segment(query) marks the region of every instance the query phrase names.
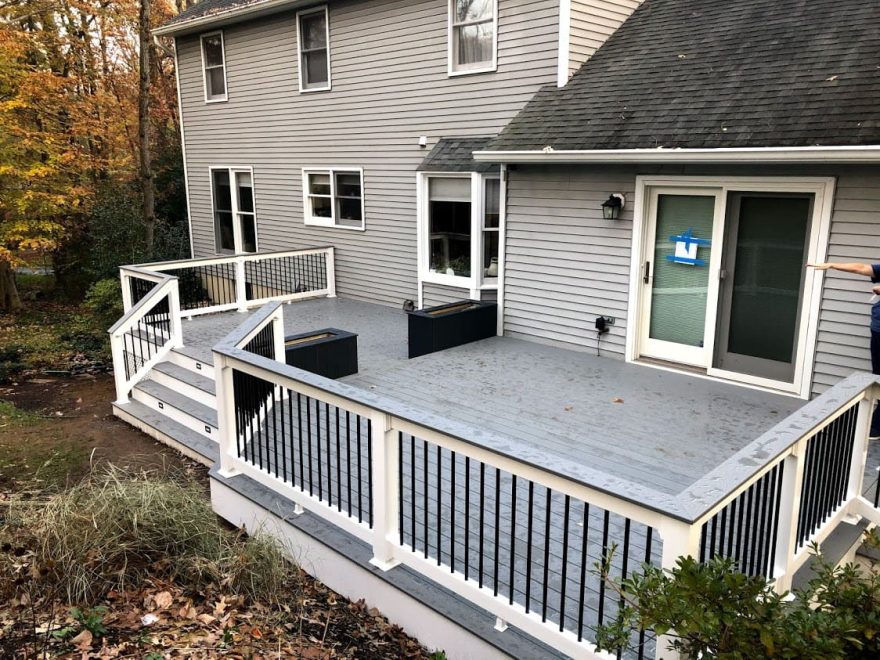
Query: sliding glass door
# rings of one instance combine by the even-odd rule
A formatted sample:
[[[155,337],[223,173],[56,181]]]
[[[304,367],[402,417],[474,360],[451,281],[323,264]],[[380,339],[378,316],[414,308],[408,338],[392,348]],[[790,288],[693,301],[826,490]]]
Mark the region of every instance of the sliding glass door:
[[[807,243],[813,200],[812,195],[737,192],[729,195],[722,266],[717,335],[714,365],[718,369],[789,383],[794,380],[798,333],[803,297]]]
[[[255,205],[254,201],[253,176],[251,170],[242,168],[211,168],[212,194],[214,211],[215,241],[217,253],[251,253],[257,250]]]

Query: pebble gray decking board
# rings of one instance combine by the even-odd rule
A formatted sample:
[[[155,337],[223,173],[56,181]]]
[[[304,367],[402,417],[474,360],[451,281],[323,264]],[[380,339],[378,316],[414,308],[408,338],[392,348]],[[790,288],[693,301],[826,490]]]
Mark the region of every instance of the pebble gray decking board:
[[[333,326],[358,334],[359,373],[341,382],[382,394],[431,413],[470,424],[543,451],[672,495],[679,493],[803,404],[800,400],[741,387],[515,339],[498,337],[407,361],[406,313],[378,305],[342,299],[322,299],[296,303],[283,307],[287,335]],[[184,320],[184,353],[210,363],[212,347],[246,318],[235,312]]]

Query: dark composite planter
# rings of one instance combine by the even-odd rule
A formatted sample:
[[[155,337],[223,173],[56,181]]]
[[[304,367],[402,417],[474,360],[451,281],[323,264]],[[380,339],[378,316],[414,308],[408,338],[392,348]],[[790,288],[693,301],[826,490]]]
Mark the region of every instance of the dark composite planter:
[[[409,358],[415,357],[443,350],[496,335],[497,303],[491,302],[464,300],[443,305],[408,312],[408,334]]]
[[[349,332],[331,328],[285,337],[285,359],[287,364],[333,379],[357,373],[358,369],[357,344],[357,335]]]

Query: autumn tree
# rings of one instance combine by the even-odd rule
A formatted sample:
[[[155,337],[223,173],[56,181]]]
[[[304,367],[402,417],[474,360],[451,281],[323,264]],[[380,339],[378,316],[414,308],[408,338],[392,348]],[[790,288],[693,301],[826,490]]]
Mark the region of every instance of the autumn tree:
[[[89,216],[99,190],[115,187],[125,196],[134,181],[140,181],[145,216],[150,219],[143,226],[151,235],[154,216],[152,198],[154,183],[152,173],[151,140],[160,135],[163,149],[176,149],[177,120],[172,51],[165,48],[154,49],[149,26],[165,21],[177,9],[164,0],[0,0],[0,308],[14,308],[19,304],[12,269],[33,253],[58,254],[74,237],[88,234]]]

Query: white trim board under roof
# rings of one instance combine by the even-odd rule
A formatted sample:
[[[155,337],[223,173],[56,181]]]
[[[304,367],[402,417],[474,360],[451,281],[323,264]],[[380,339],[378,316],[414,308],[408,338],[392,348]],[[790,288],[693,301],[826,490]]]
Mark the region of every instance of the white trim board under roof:
[[[293,8],[303,8],[316,5],[314,0],[244,0],[228,8],[208,13],[188,19],[173,20],[152,30],[154,36],[174,36],[201,30],[209,26],[213,28],[240,21],[245,18],[250,19]]]
[[[880,144],[876,145],[840,146],[768,147],[668,149],[659,148],[651,149],[555,150],[549,147],[539,151],[477,151],[472,154],[475,161],[511,164],[525,164],[628,163],[674,162],[681,163],[820,163],[861,164],[880,163]]]

